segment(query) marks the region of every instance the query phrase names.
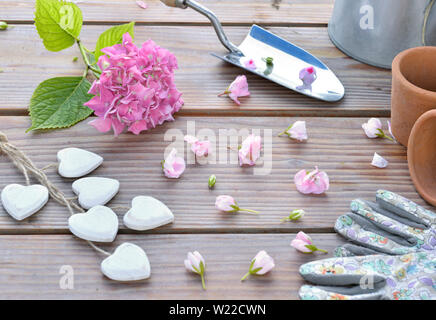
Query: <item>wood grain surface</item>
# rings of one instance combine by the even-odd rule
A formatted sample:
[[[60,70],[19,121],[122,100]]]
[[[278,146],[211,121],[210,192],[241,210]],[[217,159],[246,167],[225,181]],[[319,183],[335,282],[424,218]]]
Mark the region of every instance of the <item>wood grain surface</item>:
[[[239,106],[226,97],[216,97],[240,74],[246,74],[244,70],[223,62],[208,53],[213,52],[225,53],[212,28],[195,26],[179,27],[167,26],[163,27],[137,26],[135,30],[137,44],[150,38],[172,51],[178,59],[180,69],[176,73],[176,83],[183,96],[185,104],[181,114],[186,115],[279,116],[283,115],[292,116],[298,115],[323,116],[390,116],[390,98],[391,76],[390,71],[368,66],[347,57],[334,46],[329,39],[325,28],[269,28],[274,33],[306,49],[324,61],[337,75],[344,84],[346,92],[343,100],[336,103],[327,103],[298,94],[253,74],[247,74],[251,97],[241,99],[243,105]],[[80,76],[83,72],[83,64],[80,59],[73,63],[73,58],[80,55],[77,46],[57,53],[48,52],[44,47],[33,26],[16,25],[13,29],[0,33],[1,55],[8,58],[0,60],[0,68],[4,70],[0,75],[0,115],[27,114],[27,109],[31,95],[40,82],[53,77],[75,75]],[[89,48],[93,48],[100,33],[105,30],[107,26],[85,26],[82,31],[82,39]],[[248,32],[247,27],[226,27],[229,37],[236,43],[240,43]]]
[[[0,236],[0,298],[5,299],[137,299],[145,300],[156,299],[266,299],[298,299],[298,290],[304,282],[298,272],[300,265],[313,260],[331,257],[334,248],[344,242],[340,236],[333,234],[313,234],[313,240],[322,248],[328,250],[329,254],[318,254],[310,255],[299,253],[290,246],[290,241],[296,236],[291,234],[279,235],[264,234],[222,235],[119,235],[113,245],[105,247],[112,252],[117,245],[127,241],[137,244],[146,251],[151,265],[151,278],[133,283],[118,283],[107,278],[100,272],[100,263],[105,257],[91,249],[84,241],[69,235]],[[261,250],[266,250],[275,260],[276,266],[274,270],[262,277],[252,276],[241,284],[240,279],[248,270],[251,259]],[[188,251],[200,251],[206,261],[206,291],[202,290],[200,277],[186,271],[183,262]],[[59,272],[61,266],[72,266],[74,273],[74,290],[60,289],[59,282],[62,276]]]
[[[367,119],[335,118],[306,118],[309,140],[305,143],[297,143],[286,137],[276,136],[297,118],[280,118],[268,117],[236,118],[178,117],[175,122],[168,123],[140,136],[125,134],[115,138],[110,134],[101,134],[84,121],[71,129],[40,133],[24,133],[29,124],[27,117],[0,117],[0,130],[7,134],[11,142],[26,153],[40,168],[56,161],[56,152],[65,147],[79,147],[100,154],[105,160],[102,166],[89,175],[116,178],[121,182],[120,191],[108,206],[129,206],[132,198],[138,195],[151,195],[166,203],[176,216],[173,224],[150,231],[154,233],[225,232],[295,232],[300,230],[332,232],[334,223],[338,216],[347,212],[350,201],[358,197],[373,200],[377,189],[382,188],[389,189],[420,203],[424,204],[415,191],[408,173],[405,148],[385,140],[366,138],[360,124]],[[164,156],[165,149],[175,145],[182,155],[184,148],[183,137],[194,125],[196,131],[188,134],[207,135],[211,141],[216,141],[217,150],[212,153],[219,156],[214,163],[212,154],[208,164],[188,164],[184,175],[178,180],[164,178],[160,163]],[[30,232],[35,233],[68,233],[67,226],[68,212],[51,200],[43,210],[23,222],[16,222],[1,208],[0,213],[0,233]],[[227,150],[227,145],[237,149],[237,141],[233,145],[226,136],[219,137],[220,130],[236,129],[232,133],[241,144],[242,137],[252,130],[263,137],[265,154],[272,154],[271,161],[260,161],[255,169],[264,168],[267,175],[261,175],[252,168],[240,168],[237,162],[237,151]],[[331,188],[324,196],[301,195],[296,189],[293,180],[295,173],[302,169],[313,169],[315,165],[326,171],[331,179]],[[261,211],[260,215],[242,214],[224,214],[217,211],[214,206],[216,195],[231,194],[241,206]],[[24,183],[24,178],[5,157],[0,157],[1,188],[10,183]],[[72,180],[61,178],[53,167],[47,170],[50,179],[69,196],[73,196],[71,189]],[[281,223],[280,219],[294,209],[307,210],[307,215],[298,223]],[[378,169],[370,165],[375,151],[387,159],[390,163],[387,169]],[[212,191],[207,188],[208,178],[212,173],[217,176],[216,186]],[[191,152],[185,145],[185,160],[193,161]],[[121,219],[126,210],[115,210]],[[120,227],[126,232],[125,228],[120,221]],[[225,157],[222,165],[219,160]]]
[[[199,2],[207,7],[217,15],[223,24],[245,24],[292,25],[296,24],[315,25],[326,25],[330,18],[334,0],[281,0],[278,9],[272,5],[274,0],[199,0]],[[209,24],[208,20],[200,14],[190,9],[184,10],[167,7],[158,0],[145,0],[148,8],[144,10],[139,8],[133,0],[77,0],[76,2],[83,12],[84,23],[102,23],[125,22],[135,21],[146,24],[162,24],[166,23],[179,24]],[[34,18],[34,0],[0,0],[0,19],[12,22],[31,22]]]

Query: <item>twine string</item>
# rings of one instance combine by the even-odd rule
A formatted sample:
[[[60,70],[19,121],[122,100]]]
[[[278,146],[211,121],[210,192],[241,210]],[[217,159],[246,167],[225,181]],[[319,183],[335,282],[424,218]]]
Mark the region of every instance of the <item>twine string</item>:
[[[7,155],[13,163],[24,175],[27,185],[30,185],[29,173],[36,178],[39,183],[47,188],[51,197],[61,205],[66,206],[71,215],[74,215],[76,210],[81,213],[86,212],[79,205],[74,202],[75,198],[67,198],[48,178],[43,169],[38,169],[30,159],[20,150],[8,142],[8,138],[4,133],[0,131],[0,151]],[[109,256],[112,254],[98,247],[90,241],[86,240],[87,243],[96,251]]]

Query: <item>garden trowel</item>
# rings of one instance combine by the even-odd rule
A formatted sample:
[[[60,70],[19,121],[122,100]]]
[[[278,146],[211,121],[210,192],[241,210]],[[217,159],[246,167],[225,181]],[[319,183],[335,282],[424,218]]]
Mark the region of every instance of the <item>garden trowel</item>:
[[[344,88],[342,84],[332,71],[318,59],[306,51],[256,25],[252,26],[249,33],[240,45],[236,46],[228,40],[218,19],[214,13],[193,0],[160,0],[167,5],[173,7],[185,8],[189,7],[206,16],[211,22],[220,41],[230,53],[224,54],[211,54],[216,57],[263,77],[276,83],[305,95],[322,100],[332,102],[342,99],[344,95]]]

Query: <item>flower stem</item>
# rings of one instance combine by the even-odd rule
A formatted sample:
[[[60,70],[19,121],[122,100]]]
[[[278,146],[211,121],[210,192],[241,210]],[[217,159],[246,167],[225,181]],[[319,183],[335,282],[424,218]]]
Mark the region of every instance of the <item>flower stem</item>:
[[[246,212],[250,213],[259,214],[259,212],[254,210],[246,209],[243,208],[239,208],[238,211],[242,212]]]
[[[102,72],[90,64],[86,51],[90,51],[86,49],[80,41],[81,40],[77,40],[77,43],[81,53],[83,60],[85,63],[88,69],[90,69],[96,76],[96,74],[100,75],[101,73]]]
[[[319,251],[324,253],[328,253],[328,251],[321,249],[318,248],[314,251]]]
[[[248,272],[241,278],[241,282],[245,280],[250,274],[250,272]]]
[[[205,291],[206,289],[205,283],[204,276],[203,274],[199,275],[201,276],[202,286]]]

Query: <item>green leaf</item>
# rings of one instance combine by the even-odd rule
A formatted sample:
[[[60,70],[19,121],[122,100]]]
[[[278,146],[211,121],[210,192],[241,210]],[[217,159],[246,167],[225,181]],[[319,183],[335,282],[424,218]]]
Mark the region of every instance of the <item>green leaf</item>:
[[[95,55],[95,60],[98,61],[98,59],[102,54],[101,49],[115,45],[121,43],[123,35],[127,32],[129,32],[133,39],[134,37],[134,28],[135,22],[131,22],[127,24],[118,25],[110,28],[102,33],[99,37],[96,44]]]
[[[81,10],[73,3],[55,0],[36,0],[35,23],[36,28],[47,50],[56,52],[72,46],[79,37],[83,19]]]
[[[30,102],[29,112],[32,121],[32,125],[27,131],[39,129],[47,129],[64,128],[69,127],[86,118],[94,112],[83,104],[91,99],[92,95],[88,94],[91,85],[86,78],[78,77],[57,77],[45,81],[40,84],[34,92]]]

